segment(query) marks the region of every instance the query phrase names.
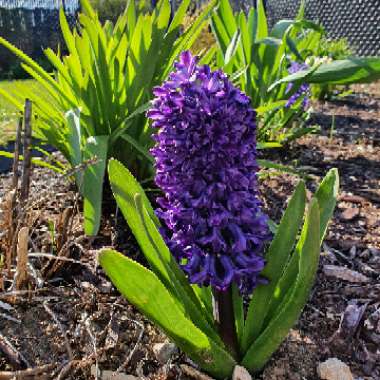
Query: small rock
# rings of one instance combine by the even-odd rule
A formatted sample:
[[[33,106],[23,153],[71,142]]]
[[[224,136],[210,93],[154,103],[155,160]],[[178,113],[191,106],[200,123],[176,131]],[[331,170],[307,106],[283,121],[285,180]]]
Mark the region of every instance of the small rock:
[[[128,375],[124,373],[118,373],[113,371],[105,370],[104,371],[98,370],[98,379],[103,380],[141,380],[137,377],[132,375]],[[96,377],[96,366],[92,364],[91,369],[91,375],[95,377]]]
[[[324,362],[319,364],[317,368],[317,372],[320,378],[324,380],[354,380],[353,376],[349,367],[343,362],[336,358],[330,358]]]
[[[232,377],[232,380],[252,380],[252,378],[247,369],[241,366],[237,365],[238,366],[235,366]]]
[[[172,343],[166,342],[164,343],[160,343],[154,344],[153,349],[153,351],[155,355],[157,360],[162,364],[164,364],[168,362],[172,356],[176,354],[178,351],[177,347]]]
[[[351,221],[358,217],[360,214],[360,210],[359,208],[355,208],[351,207],[353,208],[348,208],[340,214],[340,219],[343,221]]]

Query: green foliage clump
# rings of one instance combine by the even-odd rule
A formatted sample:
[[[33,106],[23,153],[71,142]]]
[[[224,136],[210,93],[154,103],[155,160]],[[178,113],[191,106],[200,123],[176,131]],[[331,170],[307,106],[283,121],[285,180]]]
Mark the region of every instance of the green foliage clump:
[[[229,0],[220,0],[211,17],[212,29],[218,45],[208,51],[204,60],[210,62],[214,59],[217,66],[227,72],[239,87],[251,97],[253,106],[259,114],[259,124],[258,139],[262,147],[280,146],[305,134],[315,131],[315,128],[305,126],[310,114],[303,109],[303,99],[306,94],[301,95],[296,102],[289,107],[289,98],[305,83],[321,86],[345,85],[353,83],[370,82],[380,78],[380,59],[375,57],[367,58],[349,57],[342,59],[346,49],[343,42],[334,44],[326,43],[324,49],[332,48],[334,56],[327,60],[302,71],[289,75],[288,68],[293,61],[303,64],[308,57],[314,56],[319,50],[324,31],[322,27],[304,18],[304,7],[301,7],[296,20],[279,20],[270,31],[262,0],[257,0],[257,8],[251,8],[247,16],[243,12],[234,13]]]
[[[85,229],[89,235],[97,233],[100,222],[103,178],[108,157],[116,157],[126,164],[141,180],[152,175],[151,158],[147,150],[152,143],[147,121],[143,114],[152,95],[152,89],[166,78],[178,54],[183,50],[189,49],[206,23],[206,16],[213,3],[206,8],[186,31],[180,34],[183,19],[191,0],[184,0],[172,18],[170,0],[161,0],[152,12],[142,12],[135,7],[135,1],[130,1],[115,25],[109,21],[102,24],[88,0],[82,0],[82,10],[77,27],[71,31],[62,8],[60,14],[60,26],[69,55],[63,56],[49,48],[44,52],[54,69],[53,76],[20,50],[0,36],[0,43],[22,60],[22,68],[37,81],[50,96],[46,97],[32,90],[20,95],[32,99],[35,119],[34,130],[37,137],[47,142],[62,153],[72,168],[85,167],[83,175],[76,174],[77,185],[84,197]],[[0,90],[2,94],[22,112],[24,104],[6,92]]]
[[[279,146],[314,130],[305,126],[309,115],[304,108],[303,101],[307,94],[302,94],[295,103],[288,104],[289,99],[296,93],[302,83],[294,84],[290,91],[287,83],[283,83],[275,87],[271,87],[274,83],[288,75],[288,68],[293,61],[303,62],[306,49],[317,40],[323,31],[320,26],[303,18],[301,13],[295,20],[281,20],[275,24],[271,30],[269,29],[264,7],[262,0],[258,0],[256,9],[252,7],[246,16],[242,11],[235,14],[228,0],[220,0],[211,17],[211,26],[217,42],[215,53],[216,65],[231,75],[242,90],[246,92],[252,99],[252,107],[256,109],[259,115],[259,122],[258,139],[263,147]]]

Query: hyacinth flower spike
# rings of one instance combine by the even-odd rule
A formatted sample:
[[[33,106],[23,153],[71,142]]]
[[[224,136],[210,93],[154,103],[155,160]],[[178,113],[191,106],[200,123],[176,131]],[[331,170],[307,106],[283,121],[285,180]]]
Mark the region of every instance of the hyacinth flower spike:
[[[202,286],[211,286],[218,309],[215,314],[219,317],[220,331],[234,348],[232,352],[237,353],[237,337],[230,336],[232,319],[228,312],[232,305],[232,284],[236,284],[242,293],[250,294],[256,285],[264,280],[259,276],[265,264],[262,254],[265,243],[270,237],[266,216],[261,212],[261,203],[258,197],[255,125],[255,113],[250,104],[250,99],[232,84],[221,70],[212,72],[208,66],[197,66],[197,58],[184,51],[175,66],[176,70],[162,86],[154,90],[155,99],[148,115],[158,132],[154,137],[156,144],[151,151],[156,163],[156,184],[163,192],[163,197],[156,199],[160,207],[156,213],[163,222],[166,242],[186,273],[190,282]]]
[[[230,377],[236,364],[241,364],[253,373],[261,370],[281,343],[299,316],[307,300],[318,265],[320,246],[335,205],[338,188],[337,170],[331,170],[322,182],[305,213],[306,190],[302,180],[298,185],[278,225],[273,228],[273,237],[268,227],[268,218],[263,212],[258,190],[256,151],[256,115],[249,98],[231,83],[224,73],[198,64],[198,59],[186,51],[182,53],[167,80],[161,86],[154,89],[154,99],[147,115],[152,121],[154,145],[151,151],[155,161],[155,181],[162,194],[156,200],[158,207],[154,210],[140,185],[126,168],[115,159],[109,162],[110,183],[117,202],[151,268],[145,268],[124,255],[108,249],[100,253],[100,263],[119,291],[148,318],[152,321],[195,362],[205,371],[219,380]],[[247,301],[248,307],[244,307],[243,298]]]

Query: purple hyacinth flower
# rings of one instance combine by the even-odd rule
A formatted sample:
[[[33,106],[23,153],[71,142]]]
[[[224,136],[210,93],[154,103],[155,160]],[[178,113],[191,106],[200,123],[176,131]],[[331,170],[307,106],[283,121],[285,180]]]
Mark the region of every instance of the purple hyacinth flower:
[[[304,111],[309,105],[310,89],[310,85],[304,82],[294,94],[290,96],[285,106],[285,107],[289,108],[296,103],[297,100],[302,97],[303,98],[301,106]],[[297,62],[293,61],[290,66],[288,70],[289,74],[293,74],[299,71],[310,69],[308,65],[304,63],[301,64]],[[286,90],[287,94],[292,88],[294,83],[289,83]]]
[[[154,179],[165,195],[157,200],[160,207],[156,212],[163,223],[162,232],[171,252],[180,264],[191,282],[203,286],[211,286],[222,291],[227,290],[235,282],[243,293],[250,293],[256,285],[262,281],[260,274],[265,264],[262,254],[265,243],[270,239],[267,218],[261,211],[261,203],[258,197],[256,150],[256,115],[250,104],[250,99],[233,85],[222,71],[211,71],[207,65],[197,66],[198,58],[187,51],[182,53],[167,81],[160,87],[154,89],[155,98],[148,114],[158,132],[153,136],[157,144],[151,151],[155,159],[156,175]]]

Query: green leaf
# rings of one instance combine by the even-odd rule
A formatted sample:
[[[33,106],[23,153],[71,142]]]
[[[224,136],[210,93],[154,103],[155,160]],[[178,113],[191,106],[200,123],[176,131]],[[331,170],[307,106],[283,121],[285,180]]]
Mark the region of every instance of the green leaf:
[[[237,30],[233,36],[230,43],[227,48],[224,60],[225,66],[226,64],[227,66],[231,59],[234,55],[235,54],[240,42],[240,36],[241,38],[240,30]]]
[[[242,347],[242,342],[244,330],[244,311],[243,298],[240,294],[238,287],[234,284],[233,283],[232,291],[232,295],[234,314],[235,323],[235,327],[237,335],[239,347]]]
[[[187,318],[172,296],[154,273],[146,269],[137,263],[115,251],[109,250],[102,250],[99,256],[100,263],[114,284],[125,297],[143,313],[146,317],[159,326],[174,343],[185,352],[205,370],[218,379],[222,379],[231,376],[235,363],[231,356],[212,341]]]
[[[282,147],[283,145],[281,143],[277,142],[272,142],[268,141],[270,142],[258,142],[257,145],[257,150],[269,149],[278,148]]]
[[[289,173],[300,177],[304,177],[305,175],[301,170],[297,170],[297,169],[289,165],[285,165],[276,163],[272,161],[260,159],[257,161],[260,167],[268,169],[274,169],[280,172],[287,173]]]
[[[326,231],[329,220],[333,213],[336,203],[339,187],[339,179],[337,169],[331,169],[321,183],[314,197],[318,201],[320,218],[320,225],[319,229],[320,233],[320,245],[326,232]],[[281,300],[287,293],[291,287],[297,274],[298,268],[298,255],[292,255],[284,272],[276,287],[274,294],[270,302],[267,321],[274,315],[276,314]],[[296,251],[300,249],[297,244]]]
[[[52,170],[60,174],[64,174],[65,172],[62,168],[57,165],[53,165],[48,162],[44,161],[39,157],[33,157],[31,161],[33,165],[34,165],[47,168]],[[5,157],[11,159],[15,158],[14,157],[14,153],[9,152],[0,150],[0,157]],[[19,155],[19,160],[23,162],[23,155]]]
[[[211,338],[223,347],[222,341],[214,328],[212,317],[208,319],[207,309],[202,308],[201,304],[198,300],[193,290],[183,272],[180,268],[171,254],[162,237],[144,207],[141,194],[135,194],[135,201],[136,209],[140,217],[141,226],[145,233],[149,244],[141,246],[144,254],[153,248],[156,255],[163,264],[170,280],[168,287],[171,291],[182,303],[185,307],[185,309],[193,323],[203,331]],[[152,254],[149,251],[149,256]]]
[[[321,235],[320,238],[320,242],[321,244],[325,236],[327,230],[328,224],[333,214],[336,205],[339,189],[339,176],[337,168],[332,168],[327,174],[321,183],[315,194],[315,198],[319,201],[318,202],[320,209],[320,223],[321,221],[320,230]]]
[[[304,183],[301,181],[297,187],[281,220],[274,238],[265,256],[267,263],[262,274],[270,282],[266,285],[260,285],[256,288],[249,306],[245,325],[242,346],[242,351],[245,352],[248,348],[257,338],[261,331],[263,323],[269,308],[269,301],[275,289],[278,281],[282,274],[285,266],[289,259],[289,256],[293,249],[304,214],[306,198],[306,191]]]
[[[77,109],[68,111],[65,116],[67,121],[69,133],[68,134],[68,138],[70,153],[70,162],[73,167],[79,166],[82,162],[81,136],[80,119],[80,111]],[[78,188],[81,192],[83,191],[82,174],[81,172],[76,172],[75,177]]]
[[[211,288],[210,286],[206,287],[199,287],[198,285],[194,284],[193,283],[192,287],[199,300],[201,301],[205,308],[206,308],[209,315],[213,316],[212,295]]]
[[[339,60],[323,64],[316,69],[303,70],[285,77],[275,82],[269,89],[269,91],[276,86],[282,83],[293,82],[323,83],[336,84],[368,83],[374,81],[380,78],[380,58],[374,57],[363,58],[354,57],[343,60]]]
[[[249,370],[253,372],[260,371],[281,343],[286,337],[290,329],[299,317],[308,299],[315,277],[318,266],[320,249],[319,239],[320,231],[319,209],[317,200],[313,199],[302,232],[300,239],[299,251],[294,252],[299,255],[298,262],[298,274],[288,298],[285,298],[281,305],[277,314],[271,319],[269,324],[254,343],[249,348],[242,361],[242,365]]]
[[[237,26],[233,12],[231,5],[229,0],[220,0],[218,11],[223,21],[227,31],[230,38],[232,38],[235,33],[236,32]]]
[[[257,27],[256,41],[258,41],[268,36],[268,29],[267,20],[264,7],[263,0],[257,0],[257,6],[256,4],[257,14],[257,18],[258,22]]]
[[[108,136],[93,136],[87,139],[83,155],[83,160],[91,160],[95,158],[98,162],[88,165],[84,172],[83,181],[84,209],[84,228],[87,235],[93,236],[97,234],[100,226],[102,202],[103,184],[107,158],[108,142]]]
[[[170,26],[168,32],[169,33],[181,26],[185,15],[190,4],[191,0],[182,0],[170,24]]]
[[[142,188],[129,171],[122,164],[115,160],[111,159],[108,168],[110,183],[116,200],[127,222],[138,242],[149,264],[153,271],[163,283],[186,307],[187,311],[195,323],[217,341],[221,341],[213,329],[207,312],[202,308],[188,282],[184,274],[179,268],[172,256],[161,235],[157,229],[159,222]]]
[[[138,242],[141,247],[146,240],[146,235],[141,228],[140,218],[135,207],[134,199],[137,194],[141,194],[144,206],[150,217],[154,222],[156,226],[160,226],[160,222],[156,216],[152,207],[141,186],[128,169],[120,162],[114,159],[110,159],[108,165],[108,170],[109,178],[113,194],[122,213]],[[147,258],[152,268],[156,274],[161,273],[160,280],[164,282],[169,282],[169,277],[165,273],[166,271],[163,265],[159,259],[152,256],[151,258]]]

